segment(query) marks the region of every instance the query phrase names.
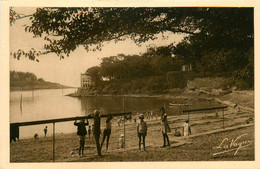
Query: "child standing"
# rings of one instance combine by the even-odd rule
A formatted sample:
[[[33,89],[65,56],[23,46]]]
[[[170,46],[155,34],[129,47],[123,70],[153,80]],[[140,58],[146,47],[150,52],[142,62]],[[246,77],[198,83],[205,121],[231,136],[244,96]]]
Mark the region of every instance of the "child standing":
[[[85,136],[87,134],[86,127],[84,127],[88,125],[88,119],[86,124],[84,121],[86,120],[80,120],[80,121],[78,124],[76,120],[74,123],[74,125],[77,126],[77,133],[79,140],[80,147],[79,148],[79,156],[82,157],[84,152]]]
[[[147,134],[147,126],[145,121],[144,123],[144,115],[142,114],[141,113],[139,117],[140,121],[139,123],[138,121],[137,130],[137,131],[139,139],[139,149],[141,152],[141,136],[143,139],[143,148],[145,152],[145,138]]]
[[[124,146],[124,136],[125,135],[121,134],[119,139],[118,142],[117,148],[120,149],[118,148],[123,148]]]
[[[183,124],[183,136],[187,136],[191,135],[191,130],[189,122],[189,120],[185,120],[187,121]]]

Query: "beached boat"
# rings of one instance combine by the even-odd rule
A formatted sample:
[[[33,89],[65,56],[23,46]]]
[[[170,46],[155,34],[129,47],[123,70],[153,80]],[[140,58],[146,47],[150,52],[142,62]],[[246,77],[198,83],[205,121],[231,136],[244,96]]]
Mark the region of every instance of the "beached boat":
[[[169,103],[170,106],[188,106],[193,104],[189,104],[179,103]]]

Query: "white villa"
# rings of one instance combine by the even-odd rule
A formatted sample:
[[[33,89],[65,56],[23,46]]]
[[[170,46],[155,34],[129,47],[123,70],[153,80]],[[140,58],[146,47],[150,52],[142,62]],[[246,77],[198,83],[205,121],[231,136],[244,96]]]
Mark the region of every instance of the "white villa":
[[[83,89],[87,89],[91,86],[95,84],[94,83],[91,78],[91,77],[86,74],[81,74],[81,88]]]

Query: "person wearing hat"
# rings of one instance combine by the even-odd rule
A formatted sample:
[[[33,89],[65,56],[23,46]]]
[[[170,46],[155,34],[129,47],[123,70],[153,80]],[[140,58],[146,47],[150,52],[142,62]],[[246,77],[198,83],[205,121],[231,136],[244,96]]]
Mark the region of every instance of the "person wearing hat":
[[[95,110],[94,113],[94,123],[93,132],[96,144],[97,150],[98,155],[101,156],[101,150],[100,143],[99,141],[101,132],[100,129],[100,118],[101,120],[100,112],[97,110]]]
[[[145,152],[145,138],[147,134],[147,126],[145,121],[144,123],[144,115],[142,114],[140,114],[139,118],[140,120],[137,125],[137,130],[139,141],[139,149],[141,152],[141,136],[143,139],[143,146]]]
[[[171,130],[168,123],[167,116],[166,111],[165,113],[165,108],[163,107],[162,106],[160,110],[161,112],[161,129],[163,136],[164,142],[162,147],[166,147],[166,139],[168,144],[167,146],[170,146],[169,138],[167,133],[171,132]]]
[[[85,136],[87,134],[86,127],[84,127],[88,125],[88,119],[86,123],[85,124],[85,119],[83,119],[78,122],[75,119],[74,125],[77,126],[77,133],[79,140],[79,145],[80,143],[79,150],[79,156],[82,157],[84,152]]]
[[[124,146],[124,134],[120,134],[120,136],[118,142],[117,148],[120,149],[118,148],[123,148]]]
[[[113,118],[111,114],[110,113],[107,117],[106,124],[106,126],[103,133],[103,139],[101,145],[101,149],[106,138],[107,137],[106,152],[108,151],[109,140],[111,133],[111,128],[112,124],[111,126],[111,121]]]

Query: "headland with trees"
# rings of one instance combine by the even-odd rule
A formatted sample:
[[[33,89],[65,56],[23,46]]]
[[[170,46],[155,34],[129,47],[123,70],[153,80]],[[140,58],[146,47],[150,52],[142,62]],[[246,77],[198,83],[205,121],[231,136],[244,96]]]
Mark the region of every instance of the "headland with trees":
[[[58,83],[48,82],[46,81],[42,78],[36,78],[38,77],[34,74],[29,72],[22,72],[14,71],[10,71],[10,89],[11,91],[22,90],[26,90],[45,89],[55,89],[68,88],[68,86],[62,85]]]

